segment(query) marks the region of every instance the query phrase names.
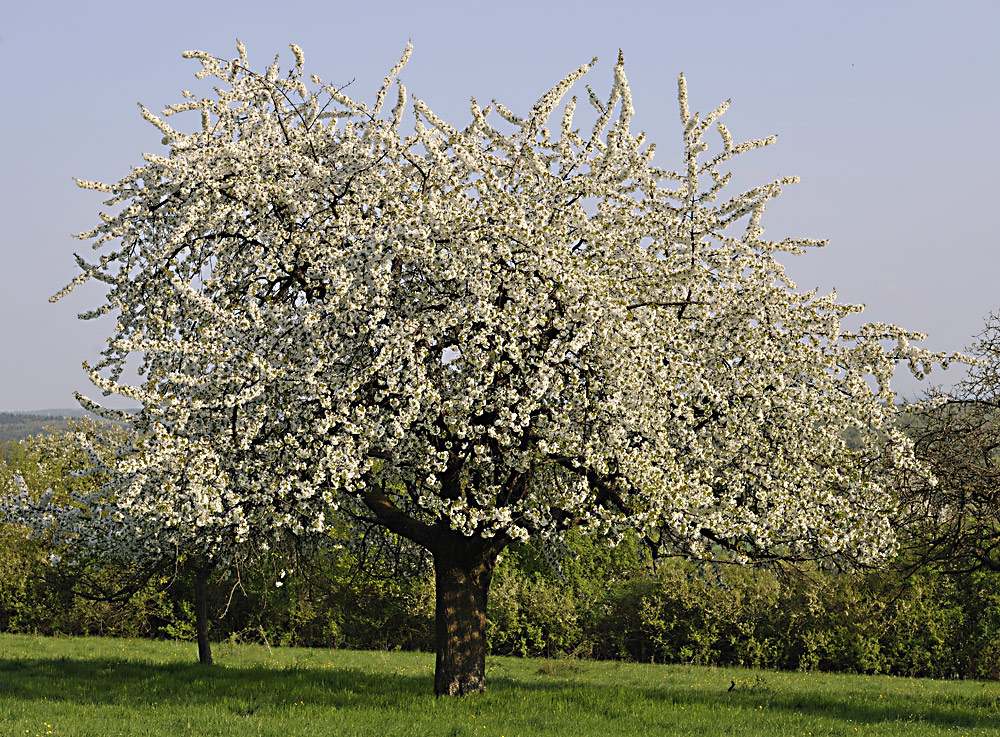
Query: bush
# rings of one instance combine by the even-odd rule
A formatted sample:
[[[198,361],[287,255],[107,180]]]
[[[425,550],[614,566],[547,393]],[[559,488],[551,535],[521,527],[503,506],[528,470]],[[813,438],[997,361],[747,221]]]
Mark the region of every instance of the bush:
[[[654,571],[634,536],[612,549],[597,540],[571,533],[567,541],[575,556],[561,561],[561,572],[555,572],[537,546],[512,545],[495,571],[488,607],[487,637],[492,654],[557,658],[567,656],[748,667],[841,671],[935,677],[1000,678],[1000,578],[985,572],[946,576],[925,568],[907,577],[898,572],[836,573],[809,564],[796,570],[701,565],[679,559],[666,560]],[[348,553],[275,554],[271,563],[210,584],[213,639],[265,640],[274,645],[324,646],[363,649],[432,649],[434,641],[434,578],[411,561],[403,569],[379,563],[373,571]],[[0,523],[0,631],[193,639],[193,578],[183,569],[154,577],[127,602],[116,604],[85,599],[65,585],[54,584],[44,541],[28,539],[20,528]],[[67,491],[58,442],[9,444],[0,465],[0,484],[17,469],[31,474],[35,485],[54,479]],[[129,572],[88,568],[88,576],[118,581]],[[297,571],[276,588],[277,571],[292,568]]]

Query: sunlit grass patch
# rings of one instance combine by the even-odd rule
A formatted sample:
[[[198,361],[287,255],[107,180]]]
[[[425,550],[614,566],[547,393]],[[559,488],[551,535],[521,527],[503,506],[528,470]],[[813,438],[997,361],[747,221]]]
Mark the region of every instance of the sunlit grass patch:
[[[491,658],[488,662],[489,692],[469,698],[435,698],[432,694],[434,656],[426,653],[359,652],[265,647],[234,643],[215,645],[217,667],[201,667],[192,644],[133,640],[46,638],[5,635],[0,636],[0,735],[282,735],[485,735],[508,737],[535,735],[732,735],[739,736],[808,735],[988,735],[1000,733],[1000,685],[993,683],[907,679],[878,676],[761,672],[732,669],[580,661]]]

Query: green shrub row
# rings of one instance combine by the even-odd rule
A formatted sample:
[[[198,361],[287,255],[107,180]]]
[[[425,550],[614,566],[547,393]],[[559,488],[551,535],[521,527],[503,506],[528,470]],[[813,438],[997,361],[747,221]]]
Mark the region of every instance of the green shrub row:
[[[839,574],[810,567],[791,572],[730,566],[715,572],[683,560],[671,560],[652,574],[639,572],[621,579],[608,578],[600,589],[575,590],[536,573],[525,577],[514,571],[499,576],[492,595],[490,618],[492,652],[529,656],[583,655],[592,658],[768,668],[890,674],[942,678],[1000,678],[1000,587],[996,578],[977,573],[954,578],[927,573],[905,577],[889,572]]]
[[[633,543],[610,550],[586,538],[572,541],[578,557],[563,564],[561,577],[552,571],[537,550],[526,546],[509,550],[495,573],[489,602],[488,637],[493,654],[554,657],[569,656],[649,662],[894,674],[943,678],[1000,678],[1000,587],[995,577],[981,574],[948,577],[927,572],[906,577],[888,572],[836,573],[809,566],[795,570],[723,566],[713,569],[675,558],[650,571]],[[297,561],[297,572],[277,588],[275,571],[289,564],[276,558],[273,570],[263,568],[211,583],[212,638],[259,641],[274,645],[322,646],[361,649],[433,649],[434,581],[424,576],[373,576],[360,573],[348,555]],[[45,578],[48,567],[42,548],[11,529],[0,527],[0,631],[155,637],[194,638],[193,585],[183,569],[155,577],[143,590],[122,605],[88,600]]]

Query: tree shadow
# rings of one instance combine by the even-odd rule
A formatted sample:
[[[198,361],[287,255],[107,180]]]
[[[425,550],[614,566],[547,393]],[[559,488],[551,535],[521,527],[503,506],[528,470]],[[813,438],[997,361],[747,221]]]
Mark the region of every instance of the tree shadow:
[[[433,697],[433,676],[429,673],[374,672],[356,667],[312,664],[282,668],[258,665],[205,667],[194,663],[157,664],[130,660],[58,657],[27,660],[0,657],[0,696],[29,701],[64,702],[83,705],[223,704],[236,713],[247,715],[300,702],[333,709],[392,708]],[[996,728],[997,721],[988,716],[1000,712],[1000,694],[996,688],[984,686],[981,696],[932,698],[890,693],[878,706],[860,702],[857,695],[763,688],[726,692],[727,678],[721,675],[719,691],[692,690],[689,684],[665,684],[653,687],[578,682],[572,675],[555,682],[537,676],[492,672],[488,690],[502,701],[516,702],[532,692],[544,691],[547,698],[581,712],[612,719],[633,714],[643,701],[718,708],[735,707],[751,712],[761,707],[786,712],[791,722],[798,716],[839,720],[859,726],[895,722],[917,722],[945,728]],[[627,699],[614,698],[627,690]]]
[[[307,699],[311,703],[334,708],[357,706],[360,700],[377,703],[395,701],[408,695],[418,697],[432,692],[433,676],[372,672],[350,667],[315,667],[203,666],[196,663],[158,664],[102,658],[79,659],[59,657],[28,660],[0,659],[0,695],[23,700],[42,700],[90,705],[160,703],[205,704],[219,702],[252,702],[256,708],[279,706]]]

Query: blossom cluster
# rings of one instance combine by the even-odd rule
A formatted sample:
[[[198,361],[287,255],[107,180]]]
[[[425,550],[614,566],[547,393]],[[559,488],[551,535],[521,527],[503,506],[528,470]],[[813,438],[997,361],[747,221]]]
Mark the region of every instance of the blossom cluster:
[[[123,428],[83,419],[75,421],[70,429],[45,433],[20,442],[23,446],[17,463],[3,474],[4,493],[0,495],[0,521],[24,527],[30,536],[45,539],[50,563],[67,567],[101,565],[111,562],[150,567],[174,556],[176,536],[151,516],[137,517],[116,505],[114,480],[118,474],[106,474],[108,456],[127,451],[128,437]]]
[[[891,372],[901,359],[920,375],[945,358],[912,345],[923,336],[881,323],[848,332],[841,321],[861,308],[794,287],[778,258],[825,243],[810,239],[764,240],[761,218],[767,203],[796,180],[788,177],[728,196],[728,163],[741,153],[772,144],[773,138],[737,143],[720,120],[728,102],[703,117],[689,110],[684,79],[678,81],[684,156],[676,171],[654,165],[654,147],[632,131],[633,100],[620,56],[606,99],[587,88],[588,126],[580,128],[574,86],[596,62],[579,67],[544,93],[526,115],[474,101],[464,129],[443,121],[398,81],[409,46],[368,105],[305,73],[302,51],[284,76],[274,62],[263,75],[251,71],[243,45],[232,61],[190,51],[216,93],[142,115],[161,132],[166,149],[114,184],[79,182],[109,195],[109,213],[83,237],[99,254],[55,300],[91,278],[108,284],[107,300],[83,317],[117,316],[103,361],[87,370],[98,389],[140,402],[133,450],[115,460],[121,511],[233,551],[259,537],[323,533],[343,518],[375,522],[430,549],[447,533],[510,540],[557,540],[572,526],[614,537],[630,527],[674,550],[702,556],[725,549],[738,559],[763,552],[874,557],[891,550],[889,470],[914,463],[911,445],[891,427]],[[169,123],[172,115],[197,112],[201,124],[186,131]],[[141,381],[130,384],[120,378],[128,360],[138,360]],[[396,104],[383,110],[393,84]]]

